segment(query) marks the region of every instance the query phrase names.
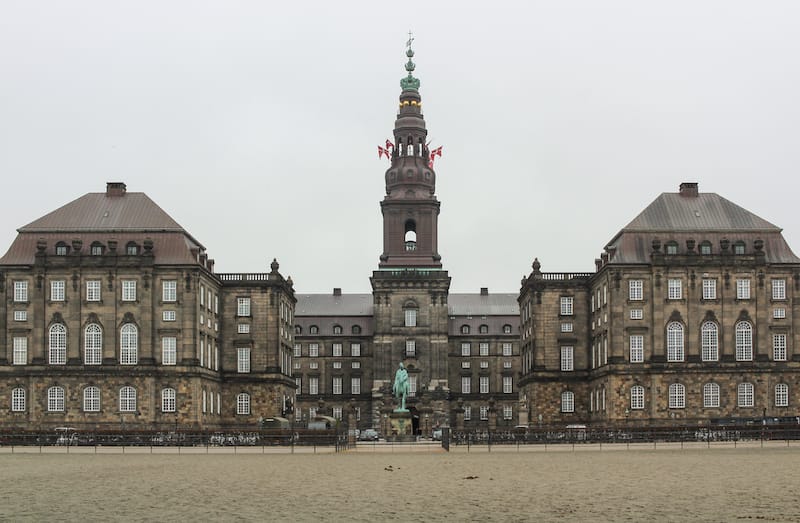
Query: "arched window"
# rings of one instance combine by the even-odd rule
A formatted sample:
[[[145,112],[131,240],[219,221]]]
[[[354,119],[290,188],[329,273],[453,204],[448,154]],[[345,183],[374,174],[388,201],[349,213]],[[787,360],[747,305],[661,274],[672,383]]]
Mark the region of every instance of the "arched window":
[[[503,326],[503,333],[506,334],[511,334],[512,332],[512,326],[507,324]]]
[[[470,332],[470,326],[465,324],[466,325],[462,325],[460,329],[461,334],[469,334]]]
[[[668,400],[668,406],[672,409],[685,408],[685,389],[684,385],[678,383],[674,383],[669,385]]]
[[[94,386],[89,386],[84,388],[83,395],[83,408],[84,412],[100,412],[100,391],[98,387]]]
[[[138,250],[139,252],[138,245],[134,242],[129,242],[126,246],[126,254],[129,255],[133,256],[138,255]]]
[[[19,387],[12,389],[12,395],[11,408],[12,412],[26,412],[26,389]]]
[[[65,409],[65,395],[64,388],[59,386],[53,386],[48,389],[48,406],[47,410],[50,412],[63,412]]]
[[[55,252],[57,256],[65,256],[68,254],[69,248],[64,242],[57,242],[55,248]]]
[[[789,403],[788,385],[784,383],[780,383],[775,386],[775,407],[787,407]]]
[[[90,250],[90,254],[93,256],[99,256],[103,255],[104,249],[103,245],[101,243],[97,242],[93,242],[91,245]]]
[[[333,328],[333,334],[338,335],[342,334],[342,327],[339,325],[334,325]]]
[[[667,242],[665,246],[666,254],[670,255],[674,255],[678,253],[678,246],[677,242],[672,241],[668,242]]]
[[[630,392],[631,410],[639,410],[644,409],[644,397],[645,392],[644,387],[639,385],[631,386]]]
[[[682,324],[678,322],[670,322],[667,326],[667,360],[671,362],[678,362],[684,360],[684,328]]]
[[[137,393],[135,388],[130,386],[125,386],[120,389],[119,396],[119,408],[120,412],[135,412],[137,407]]]
[[[718,361],[719,357],[718,350],[718,329],[717,324],[711,321],[707,321],[702,324],[701,329],[701,353],[702,361]]]
[[[407,305],[404,309],[404,327],[417,327],[417,317],[418,309],[414,306],[409,306]]]
[[[294,331],[295,333],[295,335],[301,335],[302,333],[302,327],[299,325],[295,325]]]
[[[753,357],[753,346],[752,327],[750,323],[746,321],[741,321],[736,324],[735,329],[736,351],[736,361],[752,361]]]
[[[319,332],[318,326],[314,325],[311,325],[309,329],[309,333],[312,335],[317,335]]]
[[[124,365],[134,365],[138,363],[138,330],[135,324],[128,323],[122,326],[121,331],[121,340],[120,363]]]
[[[712,246],[710,242],[708,241],[702,241],[699,246],[699,250],[701,255],[708,255],[712,254]]]
[[[416,250],[417,244],[416,223],[412,220],[407,220],[405,223],[405,234],[404,238],[405,244],[405,250],[409,252]]]
[[[745,254],[745,243],[742,241],[738,241],[734,243],[733,248],[734,254],[739,255],[741,255]]]
[[[246,393],[241,393],[237,395],[237,415],[250,415],[250,395]]]
[[[489,330],[487,325],[484,324],[479,326],[479,333],[484,334],[488,333]]]
[[[574,393],[570,391],[564,391],[561,395],[561,413],[570,413],[574,412]]]
[[[66,364],[67,333],[66,327],[63,324],[57,323],[51,326],[49,330],[49,364]]]
[[[358,325],[353,325],[351,329],[352,334],[356,335],[360,335],[362,332],[362,328]]]
[[[754,407],[754,389],[752,383],[741,383],[738,385],[737,396],[737,402],[739,407]]]
[[[161,408],[162,412],[176,412],[176,393],[175,389],[171,388],[164,388],[161,392],[162,406]]]
[[[89,365],[97,365],[101,364],[102,358],[102,328],[98,325],[93,323],[88,325],[85,330],[84,341],[84,345],[85,349],[84,354],[84,364]]]
[[[703,406],[706,408],[718,408],[720,405],[720,389],[718,384],[714,383],[706,383],[703,387]]]

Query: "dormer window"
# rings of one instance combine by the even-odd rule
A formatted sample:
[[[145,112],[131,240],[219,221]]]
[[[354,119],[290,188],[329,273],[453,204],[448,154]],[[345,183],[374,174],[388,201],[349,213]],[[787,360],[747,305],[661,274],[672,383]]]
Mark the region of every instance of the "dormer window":
[[[317,335],[319,332],[318,326],[314,325],[311,325],[309,329],[309,333],[312,335]]]
[[[66,256],[68,253],[68,246],[64,243],[59,241],[56,245],[55,250],[55,254],[58,256]]]
[[[480,325],[479,329],[479,333],[483,334],[487,334],[489,332],[488,325],[483,324],[485,325]]]
[[[337,335],[341,335],[342,333],[342,327],[339,325],[334,325],[333,328],[333,334]]]
[[[506,334],[511,334],[512,332],[512,326],[507,324],[503,326],[503,333]]]
[[[702,255],[709,255],[712,253],[711,250],[711,243],[707,241],[702,241],[699,247],[700,253]]]
[[[91,244],[90,250],[90,254],[93,256],[99,256],[103,255],[104,248],[102,244],[98,242],[95,242]]]
[[[673,241],[674,242],[668,242],[665,247],[666,249],[666,254],[669,255],[676,255],[678,252],[678,245],[677,243]]]
[[[353,325],[351,330],[352,334],[356,335],[360,335],[362,331],[361,327],[358,325]]]
[[[469,334],[470,332],[470,326],[468,325],[462,325],[460,329],[461,334]]]
[[[301,335],[302,333],[302,327],[299,325],[295,325],[294,331],[295,333],[295,335]]]
[[[126,246],[126,254],[130,256],[134,256],[138,255],[139,250],[137,244],[133,242],[129,242]]]
[[[743,241],[738,241],[734,244],[733,248],[734,254],[738,255],[742,255],[745,254],[745,245]]]

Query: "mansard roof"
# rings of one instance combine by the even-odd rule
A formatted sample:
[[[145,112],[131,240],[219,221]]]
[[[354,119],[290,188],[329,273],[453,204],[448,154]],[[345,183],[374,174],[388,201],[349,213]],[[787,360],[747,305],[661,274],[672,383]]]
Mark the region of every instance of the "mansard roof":
[[[514,316],[519,315],[518,293],[512,294],[508,293],[504,294],[467,294],[451,293],[448,298],[449,316],[490,316],[503,315]]]

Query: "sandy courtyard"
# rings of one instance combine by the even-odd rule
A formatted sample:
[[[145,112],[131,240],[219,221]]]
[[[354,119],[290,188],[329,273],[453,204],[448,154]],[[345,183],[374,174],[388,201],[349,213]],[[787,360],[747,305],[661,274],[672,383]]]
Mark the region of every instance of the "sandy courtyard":
[[[0,456],[0,520],[137,521],[312,521],[732,521],[743,520],[800,521],[800,448],[792,448],[631,451],[627,452],[478,452],[392,453],[200,455],[7,454]]]

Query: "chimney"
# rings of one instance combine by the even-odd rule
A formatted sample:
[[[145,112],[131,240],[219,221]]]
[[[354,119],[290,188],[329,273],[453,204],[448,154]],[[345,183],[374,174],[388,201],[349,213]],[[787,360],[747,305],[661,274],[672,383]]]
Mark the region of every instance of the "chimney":
[[[698,197],[698,182],[684,182],[680,184],[679,191],[680,196],[687,197]]]
[[[111,197],[118,197],[123,196],[126,192],[126,184],[123,182],[107,182],[106,196]]]
[[[341,296],[342,294],[341,288],[333,288],[333,296]]]
[[[481,287],[480,290],[480,295],[483,296],[488,296],[489,292],[487,287]]]

